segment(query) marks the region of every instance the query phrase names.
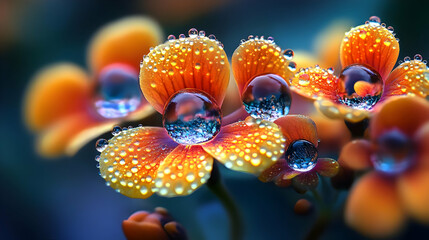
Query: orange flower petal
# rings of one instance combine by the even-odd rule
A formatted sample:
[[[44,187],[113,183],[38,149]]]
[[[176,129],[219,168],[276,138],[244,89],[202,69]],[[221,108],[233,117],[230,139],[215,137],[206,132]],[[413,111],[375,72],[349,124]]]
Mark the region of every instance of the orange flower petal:
[[[429,121],[429,104],[427,100],[416,97],[398,97],[385,102],[377,114],[375,114],[370,123],[370,132],[372,137],[380,136],[386,131],[397,129],[411,137],[425,122]]]
[[[326,70],[317,66],[312,68],[301,69],[295,76],[292,81],[291,85],[293,90],[302,95],[309,98],[316,99],[320,97],[332,100],[337,100],[337,92],[339,79],[333,74],[333,70]]]
[[[90,43],[88,54],[89,65],[94,73],[98,73],[103,67],[113,63],[123,63],[132,66],[139,72],[139,65],[143,55],[147,54],[149,52],[149,48],[155,46],[160,43],[163,35],[159,25],[156,22],[149,18],[143,17],[128,17],[113,22],[100,29],[93,38]]]
[[[157,213],[151,214],[143,211],[139,211],[130,216],[129,219],[122,221],[122,227],[124,234],[128,240],[141,240],[145,239],[150,240],[168,240],[169,238],[166,232],[165,232],[161,223],[161,217]]]
[[[334,177],[339,171],[339,164],[336,160],[329,158],[319,158],[315,167],[315,170],[321,175],[327,177]]]
[[[347,200],[345,210],[345,218],[347,223],[353,228],[363,234],[370,237],[388,237],[400,230],[405,220],[405,216],[399,197],[396,192],[394,182],[390,181],[390,179],[383,177],[374,172],[371,172],[360,179],[353,187]]]
[[[51,66],[40,71],[33,79],[26,93],[24,103],[24,114],[27,125],[33,130],[41,130],[49,126],[55,122],[66,116],[81,110],[85,108],[90,89],[89,79],[86,73],[79,67],[72,64],[65,63]]]
[[[420,169],[422,168],[415,168],[411,170],[406,172],[399,177],[398,184],[398,189],[403,203],[406,210],[414,217],[420,221],[427,223],[429,223],[429,210],[428,206],[429,198],[429,168]]]
[[[154,180],[157,174],[159,166],[166,157],[174,150],[177,145],[168,135],[164,128],[152,127],[138,127],[122,131],[120,134],[110,139],[107,147],[100,155],[100,171],[101,175],[111,187],[115,189],[124,195],[133,198],[147,198],[153,194]]]
[[[418,167],[423,168],[429,168],[429,147],[428,149],[429,143],[429,122],[427,122],[420,128],[416,134],[416,135],[414,140],[418,147],[417,150],[417,163]]]
[[[384,84],[384,88],[382,98],[379,100],[381,101],[391,96],[400,95],[413,95],[422,97],[426,97],[429,93],[429,72],[427,68],[426,64],[419,60],[412,60],[401,64],[396,68],[392,72],[387,79]]]
[[[189,37],[184,39],[170,40],[163,44],[157,46],[144,58],[140,73],[140,86],[144,95],[148,101],[158,112],[163,113],[165,105],[171,96],[178,91],[187,88],[193,88],[201,90],[207,93],[214,98],[219,106],[222,104],[228,84],[230,71],[228,59],[223,49],[218,41],[210,39],[206,37]]]
[[[309,190],[315,189],[318,185],[319,181],[319,177],[317,175],[315,171],[311,171],[307,172],[303,172],[292,179],[292,184],[295,190],[300,193],[304,193]]]
[[[295,171],[288,166],[287,161],[283,158],[281,158],[281,159],[267,169],[262,172],[259,176],[260,177],[257,178],[263,182],[275,181],[278,179],[285,180],[289,180],[300,174],[302,172]]]
[[[321,98],[314,102],[316,108],[327,117],[333,119],[343,119],[349,121],[347,122],[355,123],[361,121],[370,116],[370,111],[363,109],[361,109],[353,108],[343,104],[334,102],[331,100]]]
[[[297,140],[306,140],[312,143],[317,147],[318,146],[318,142],[317,129],[315,123],[309,118],[305,116],[301,115],[289,115],[278,119],[274,121],[280,128],[282,132],[286,139],[286,146],[288,146],[292,143]]]
[[[239,171],[255,174],[259,174],[277,161],[284,152],[285,144],[285,140],[280,130],[276,124],[269,122],[256,120],[249,117],[244,121],[239,122],[222,127],[220,132],[215,139],[202,145],[204,149],[216,159],[222,163],[228,168]]]
[[[350,31],[346,33],[341,45],[340,52],[341,63],[343,67],[353,64],[367,64],[376,70],[381,76],[385,80],[395,65],[399,54],[399,43],[391,32],[386,28],[379,24],[373,23],[366,23],[368,24],[361,25],[351,29]]]
[[[240,45],[234,52],[232,58],[232,65],[234,77],[236,81],[241,95],[245,88],[247,83],[256,76],[264,74],[275,74],[281,76],[289,85],[291,79],[293,76],[293,72],[288,68],[290,61],[286,59],[280,47],[276,45],[273,41],[263,39],[255,38],[240,44]]]
[[[354,170],[363,170],[372,166],[371,157],[372,151],[370,142],[366,140],[355,140],[350,142],[344,146],[340,154],[338,161],[340,165]]]
[[[40,135],[37,144],[37,150],[39,154],[45,157],[57,157],[64,154],[73,155],[84,145],[95,137],[96,137],[112,128],[116,123],[115,121],[101,122],[87,112],[83,111],[82,112],[70,115],[64,118],[60,121],[54,124]]]
[[[161,164],[159,167],[155,183],[156,190],[159,195],[171,197],[178,196],[182,196],[190,194],[207,181],[210,177],[213,164],[213,158],[208,154],[204,150],[200,145],[178,145]]]

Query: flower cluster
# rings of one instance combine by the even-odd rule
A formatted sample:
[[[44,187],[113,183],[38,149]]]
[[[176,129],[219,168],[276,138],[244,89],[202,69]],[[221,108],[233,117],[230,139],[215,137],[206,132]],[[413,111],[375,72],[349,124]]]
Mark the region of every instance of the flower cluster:
[[[106,184],[125,196],[133,198],[147,198],[155,194],[168,197],[184,196],[192,193],[201,186],[219,177],[215,162],[221,163],[227,168],[256,175],[263,182],[272,182],[281,187],[293,186],[296,191],[303,194],[311,190],[315,196],[320,177],[332,178],[342,170],[359,172],[361,177],[355,181],[346,202],[345,219],[351,227],[371,237],[386,237],[397,232],[409,215],[422,222],[429,222],[429,212],[426,206],[429,199],[429,150],[429,104],[425,98],[429,93],[429,71],[421,55],[417,54],[412,61],[408,56],[394,69],[399,53],[399,44],[392,27],[388,27],[377,17],[372,17],[365,23],[346,32],[339,48],[339,59],[343,69],[336,74],[334,68],[307,67],[304,60],[292,61],[295,55],[291,49],[281,50],[272,37],[250,36],[241,42],[232,55],[231,65],[221,42],[213,35],[191,28],[187,35],[169,36],[165,43],[160,44],[160,32],[155,23],[139,18],[124,19],[101,29],[90,45],[89,64],[95,80],[91,84],[88,75],[82,69],[70,64],[55,66],[42,71],[36,78],[27,95],[25,106],[28,124],[33,130],[42,131],[39,147],[41,153],[51,156],[76,152],[84,143],[122,121],[141,119],[155,110],[162,115],[162,127],[141,126],[125,128],[115,127],[109,140],[99,139],[96,144],[100,173]],[[186,235],[177,223],[172,224],[166,210],[158,209],[155,213],[137,212],[122,224],[127,238],[170,239],[185,239]],[[221,110],[229,85],[231,72],[235,81],[241,107],[235,112],[224,117]],[[370,123],[365,137],[349,142],[351,134],[345,133],[344,121],[348,124]],[[299,108],[306,97],[325,117],[342,120],[330,122],[314,114],[317,124]],[[337,160],[321,155],[319,133],[332,149],[342,149]],[[304,199],[296,206],[297,212],[307,213],[312,205]],[[327,62],[336,64],[339,60],[331,56]],[[297,69],[300,63],[307,68]]]

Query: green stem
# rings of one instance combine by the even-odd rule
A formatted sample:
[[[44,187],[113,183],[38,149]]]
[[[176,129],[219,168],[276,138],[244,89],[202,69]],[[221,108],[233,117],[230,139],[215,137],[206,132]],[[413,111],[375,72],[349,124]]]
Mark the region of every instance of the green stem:
[[[214,161],[211,176],[207,183],[208,188],[215,194],[220,201],[227,212],[230,222],[230,234],[231,240],[239,240],[243,239],[243,223],[239,211],[235,202],[226,189],[222,181],[219,169],[218,169],[216,161]]]
[[[305,238],[307,240],[312,240],[319,239],[321,235],[322,235],[329,223],[331,218],[331,216],[329,208],[327,207],[319,193],[315,190],[311,191],[315,199],[319,204],[320,208],[320,212],[318,217],[308,233]]]

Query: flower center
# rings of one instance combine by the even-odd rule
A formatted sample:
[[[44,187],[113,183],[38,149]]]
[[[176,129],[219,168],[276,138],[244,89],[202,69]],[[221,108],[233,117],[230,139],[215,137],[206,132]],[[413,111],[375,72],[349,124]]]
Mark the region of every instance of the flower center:
[[[139,87],[138,74],[133,68],[120,64],[113,64],[104,68],[100,73],[98,77],[95,89],[94,101],[93,103],[98,114],[105,118],[119,118],[124,117],[138,108],[141,103],[143,98]]]
[[[371,157],[375,169],[381,172],[389,174],[396,174],[401,173],[406,170],[412,165],[414,158],[414,145],[412,141],[408,137],[398,130],[393,130],[384,134],[377,140],[376,151]]]
[[[266,75],[261,75],[254,78],[250,81],[242,95],[242,100],[246,110],[252,117],[259,118],[270,121],[273,121],[288,114],[290,109],[291,101],[291,94],[288,86],[284,79],[277,75],[273,74],[264,74]]]
[[[166,105],[163,116],[163,123],[164,127],[173,140],[180,144],[189,145],[202,143],[211,140],[217,135],[220,130],[221,124],[221,114],[220,107],[216,104],[215,100],[205,93],[195,89],[185,89],[172,96]]]
[[[287,150],[285,156],[289,167],[296,171],[305,172],[309,171],[314,168],[317,162],[318,154],[317,148],[310,142],[306,140],[297,140],[290,145]]]
[[[340,77],[339,86],[338,101],[341,103],[357,109],[361,109],[370,110],[377,103],[381,96],[383,89],[383,83],[381,77],[377,71],[367,65],[359,64],[354,64],[347,67],[341,72]]]

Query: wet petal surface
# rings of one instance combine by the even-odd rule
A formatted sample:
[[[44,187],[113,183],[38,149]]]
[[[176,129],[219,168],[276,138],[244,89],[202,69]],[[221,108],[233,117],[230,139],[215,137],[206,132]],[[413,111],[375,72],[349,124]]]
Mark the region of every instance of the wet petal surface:
[[[264,121],[256,120],[249,117],[244,121],[239,122],[222,127],[220,132],[216,138],[211,141],[204,144],[203,148],[216,159],[222,163],[228,168],[239,171],[255,174],[259,174],[277,161],[284,152],[285,144],[285,140],[278,126],[273,123]]]

